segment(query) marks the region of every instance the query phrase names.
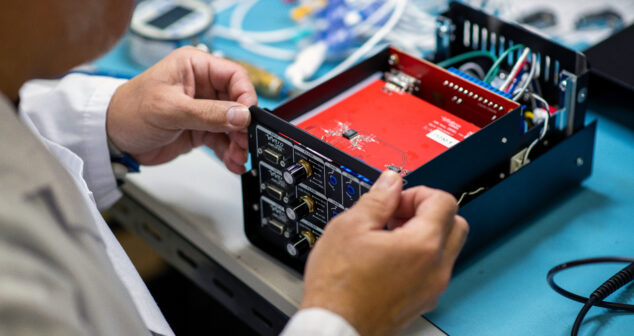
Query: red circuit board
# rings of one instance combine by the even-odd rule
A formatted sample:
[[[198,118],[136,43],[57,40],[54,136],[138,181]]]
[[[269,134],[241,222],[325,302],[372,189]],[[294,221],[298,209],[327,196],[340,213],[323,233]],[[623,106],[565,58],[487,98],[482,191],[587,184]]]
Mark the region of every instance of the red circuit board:
[[[395,91],[384,90],[385,81],[377,79],[334,105],[298,124],[298,127],[353,156],[380,170],[385,170],[389,165],[400,169],[405,173],[413,171],[473,133],[477,132],[480,128],[411,94]]]

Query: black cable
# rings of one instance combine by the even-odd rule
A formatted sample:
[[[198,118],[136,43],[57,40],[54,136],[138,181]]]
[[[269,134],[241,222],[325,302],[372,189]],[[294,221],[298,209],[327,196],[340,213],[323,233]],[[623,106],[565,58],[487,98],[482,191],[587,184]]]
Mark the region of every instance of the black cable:
[[[592,307],[593,303],[593,302],[589,300],[582,308],[578,314],[571,330],[571,334],[572,336],[576,336],[580,327],[582,322],[590,308]]]
[[[581,259],[561,264],[554,267],[548,272],[547,277],[548,284],[558,293],[568,298],[585,304],[578,314],[571,331],[571,336],[576,336],[583,320],[589,309],[593,306],[603,307],[606,308],[634,312],[634,305],[612,302],[602,301],[608,296],[634,279],[634,258],[620,257],[601,257],[595,258]],[[615,263],[613,262],[626,263],[630,264],[618,272],[600,286],[588,297],[584,297],[570,292],[557,285],[554,280],[554,276],[561,271],[566,269],[588,264],[603,263]]]

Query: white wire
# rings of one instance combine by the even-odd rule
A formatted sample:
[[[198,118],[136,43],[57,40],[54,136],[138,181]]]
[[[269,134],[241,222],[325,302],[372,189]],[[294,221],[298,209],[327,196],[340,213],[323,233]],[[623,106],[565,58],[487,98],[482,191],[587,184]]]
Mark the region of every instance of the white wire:
[[[465,73],[470,70],[474,72],[478,76],[479,80],[484,78],[486,74],[482,67],[478,64],[474,62],[467,62],[459,67],[459,70],[464,73]]]
[[[530,153],[536,144],[545,137],[548,128],[550,116],[550,107],[546,100],[540,96],[535,93],[531,93],[532,97],[542,103],[546,107],[546,111],[545,118],[543,122],[544,124],[541,131],[538,139],[536,139],[530,144],[525,153],[522,160],[522,166],[526,163]]]
[[[323,82],[351,66],[367,53],[389,33],[398,22],[402,16],[408,0],[390,0],[395,3],[395,6],[391,16],[383,27],[378,31],[359,48],[338,65],[323,76],[318,79],[308,82],[302,82],[292,83],[299,89],[307,89]]]
[[[215,14],[221,13],[222,12],[227,9],[232,7],[237,4],[240,0],[215,0],[210,3],[213,9]]]
[[[258,0],[248,0],[244,1],[241,1],[234,9],[231,15],[229,27],[233,29],[238,31],[242,30],[242,25],[244,21],[246,16],[253,6],[257,4]]]
[[[293,60],[298,53],[294,50],[290,50],[266,45],[261,43],[285,41],[296,37],[299,31],[298,27],[292,27],[269,31],[259,32],[246,31],[241,28],[247,14],[258,1],[258,0],[241,1],[233,10],[230,20],[230,27],[214,26],[211,33],[217,36],[238,41],[243,48],[256,54],[270,58],[282,60],[286,61]]]
[[[389,14],[392,10],[396,4],[394,1],[386,1],[385,3],[364,21],[355,27],[354,31],[356,36],[364,35],[381,20]]]
[[[280,48],[258,43],[252,42],[245,42],[240,44],[243,48],[255,54],[266,57],[279,60],[286,61],[290,61],[294,60],[297,55],[297,51]]]
[[[545,135],[547,130],[550,117],[550,107],[546,100],[540,96],[535,93],[532,93],[532,97],[537,100],[541,102],[546,108],[546,112],[547,112],[545,115],[546,117],[544,121],[544,126],[541,132],[540,136],[540,140],[544,138]]]
[[[485,190],[484,186],[479,188],[473,191],[467,192],[463,192],[457,202],[458,205],[460,205],[467,194],[471,196],[481,192]]]
[[[515,77],[517,77],[516,75],[520,69],[519,69],[527,58],[530,50],[527,48],[525,48],[510,72],[509,73],[506,79],[502,85],[498,88],[502,91],[505,91],[512,82]]]
[[[435,49],[435,41],[434,34],[436,22],[436,14],[446,10],[447,4],[446,0],[409,0],[404,13],[397,24],[383,40],[388,43],[413,55],[422,56],[427,52]]]
[[[532,54],[531,67],[526,79],[522,84],[520,88],[516,89],[515,94],[512,99],[513,101],[517,101],[522,95],[528,87],[528,86],[532,81],[535,77],[535,75],[537,67],[537,58],[535,54]]]
[[[296,27],[291,27],[272,31],[258,32],[254,32],[234,29],[232,28],[218,25],[214,25],[212,28],[213,33],[224,38],[236,40],[242,42],[257,42],[266,43],[287,41],[297,37],[302,28]]]

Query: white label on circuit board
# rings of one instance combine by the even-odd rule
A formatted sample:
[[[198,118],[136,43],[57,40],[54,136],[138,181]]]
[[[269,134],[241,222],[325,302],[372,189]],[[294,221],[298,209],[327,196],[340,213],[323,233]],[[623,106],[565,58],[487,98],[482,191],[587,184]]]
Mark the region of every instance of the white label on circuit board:
[[[426,136],[444,146],[449,148],[453,146],[459,142],[458,140],[450,136],[438,129],[435,129],[427,134]]]

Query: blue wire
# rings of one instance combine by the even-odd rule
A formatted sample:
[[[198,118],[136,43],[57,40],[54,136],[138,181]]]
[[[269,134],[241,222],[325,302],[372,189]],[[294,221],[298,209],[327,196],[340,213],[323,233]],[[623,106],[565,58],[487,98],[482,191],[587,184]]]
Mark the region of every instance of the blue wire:
[[[523,76],[527,74],[527,71],[523,71],[517,76],[509,91],[507,92],[510,93],[512,95],[515,90],[521,81],[523,77]]]

